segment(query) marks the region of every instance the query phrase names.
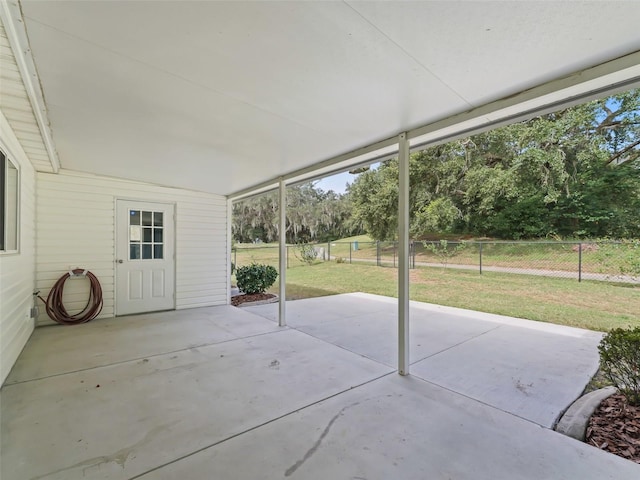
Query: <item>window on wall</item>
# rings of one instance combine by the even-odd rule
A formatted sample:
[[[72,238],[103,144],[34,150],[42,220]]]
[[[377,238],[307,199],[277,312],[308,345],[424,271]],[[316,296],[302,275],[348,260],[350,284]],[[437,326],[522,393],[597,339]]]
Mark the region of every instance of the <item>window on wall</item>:
[[[18,250],[18,223],[19,173],[16,167],[1,149],[0,151],[0,252],[9,252]]]
[[[159,212],[142,210],[129,210],[129,234],[130,260],[140,260],[163,259],[164,235],[163,212]]]

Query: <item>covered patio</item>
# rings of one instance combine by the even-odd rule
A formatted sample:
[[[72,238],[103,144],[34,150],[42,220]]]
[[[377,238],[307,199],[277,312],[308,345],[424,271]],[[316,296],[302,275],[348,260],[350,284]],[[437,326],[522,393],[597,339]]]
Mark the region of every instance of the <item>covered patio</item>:
[[[550,428],[596,370],[597,333],[409,303],[408,246],[409,152],[640,86],[639,4],[631,2],[106,2],[0,0],[0,145],[3,169],[12,172],[10,215],[3,216],[3,236],[13,237],[0,248],[0,369],[2,420],[1,479],[148,478],[418,478],[637,479],[640,467],[553,432]],[[280,305],[240,310],[230,306],[231,202],[270,190],[280,190],[280,248],[283,253],[287,186],[393,157],[399,157],[399,277],[397,301],[360,294],[286,303],[286,267],[280,254]],[[46,296],[58,278],[73,269],[92,271],[103,285],[102,310],[95,322],[71,328],[53,327],[34,294]],[[87,299],[80,282],[70,284],[64,304],[71,310],[81,310]]]
[[[3,388],[2,477],[7,479],[138,478],[151,479],[360,478],[551,479],[636,479],[640,466],[556,433],[551,428],[561,413],[579,395],[597,367],[596,347],[601,335],[590,331],[413,302],[412,377],[395,375],[395,299],[364,294],[349,294],[289,302],[289,328],[277,327],[277,304],[243,308],[220,306],[102,320],[74,328],[44,327],[35,332]]]

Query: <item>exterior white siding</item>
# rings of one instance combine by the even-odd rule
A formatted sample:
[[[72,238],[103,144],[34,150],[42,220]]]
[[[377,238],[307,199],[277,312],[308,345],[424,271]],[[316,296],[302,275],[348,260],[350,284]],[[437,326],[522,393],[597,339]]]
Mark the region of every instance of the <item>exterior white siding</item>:
[[[0,81],[0,108],[21,144],[31,163],[38,171],[53,171],[51,163],[28,96],[14,55],[4,27],[0,21]]]
[[[0,112],[0,145],[5,153],[19,170],[19,245],[18,253],[0,253],[0,385],[3,383],[33,330],[35,322],[30,318],[29,311],[33,304],[33,293],[35,282],[35,227],[36,219],[35,196],[36,184],[35,171],[4,115]]]
[[[104,306],[100,317],[109,317],[115,314],[115,256],[116,200],[121,199],[172,203],[176,205],[176,309],[224,304],[228,303],[227,200],[222,196],[62,170],[58,174],[38,173],[37,207],[38,217],[37,269],[37,287],[45,299],[55,281],[71,268],[81,267],[91,271],[100,279],[104,297]],[[65,305],[69,311],[77,311],[83,308],[87,299],[88,281],[69,279],[65,286]],[[39,324],[51,323],[50,319],[43,312],[38,319]]]

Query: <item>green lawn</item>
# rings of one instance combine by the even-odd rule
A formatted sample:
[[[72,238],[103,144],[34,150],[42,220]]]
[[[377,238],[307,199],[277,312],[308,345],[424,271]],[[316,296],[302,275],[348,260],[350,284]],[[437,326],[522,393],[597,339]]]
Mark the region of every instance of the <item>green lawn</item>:
[[[640,326],[640,285],[634,285],[586,281],[580,283],[575,280],[488,272],[480,275],[476,272],[437,268],[421,268],[410,271],[411,280],[410,297],[414,300],[565,325],[604,331],[619,327],[631,327]],[[393,268],[331,262],[325,262],[310,266],[300,265],[287,269],[287,300],[353,292],[364,292],[395,297],[397,293],[397,270]]]
[[[494,267],[564,271],[571,275],[576,275],[580,264],[583,272],[612,275],[632,274],[640,268],[640,249],[637,243],[609,244],[599,243],[594,250],[587,249],[580,255],[576,244],[556,242],[487,242],[482,245],[482,263],[484,267]],[[366,235],[360,235],[329,242],[317,244],[326,256],[346,262],[366,262],[376,264],[379,257],[381,263],[387,265],[395,265],[397,260],[397,246],[392,242],[376,242]],[[278,262],[278,244],[237,244],[231,260],[239,266],[254,262],[270,264],[276,266]],[[449,264],[469,265],[479,269],[480,257],[480,244],[469,242],[451,258],[447,259]],[[439,263],[440,259],[420,242],[415,242],[415,263]],[[289,268],[303,264],[298,253],[298,247],[289,244],[287,251]],[[596,245],[586,243],[587,248]]]

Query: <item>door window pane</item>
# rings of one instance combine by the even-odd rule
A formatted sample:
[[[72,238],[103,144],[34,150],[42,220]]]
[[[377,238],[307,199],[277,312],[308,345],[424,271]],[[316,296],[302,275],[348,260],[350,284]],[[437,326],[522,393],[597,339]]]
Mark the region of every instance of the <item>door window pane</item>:
[[[142,210],[130,210],[130,230],[129,234],[130,250],[130,260],[142,260],[163,259],[164,251],[163,212],[158,212]]]
[[[131,226],[130,227],[130,238],[129,240],[133,242],[137,242],[141,241],[141,227],[139,226],[133,225]]]

